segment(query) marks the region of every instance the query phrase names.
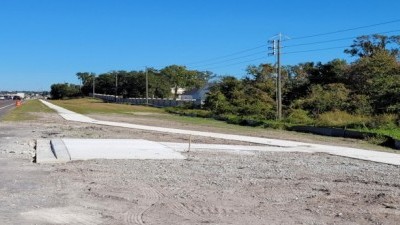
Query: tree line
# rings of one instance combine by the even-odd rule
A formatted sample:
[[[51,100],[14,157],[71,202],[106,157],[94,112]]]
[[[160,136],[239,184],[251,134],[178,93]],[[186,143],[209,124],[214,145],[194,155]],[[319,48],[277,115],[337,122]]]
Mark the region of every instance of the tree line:
[[[148,82],[148,93],[149,97],[158,98],[167,98],[172,97],[176,99],[178,95],[178,89],[183,88],[188,89],[199,88],[205,85],[213,75],[211,72],[207,71],[189,70],[185,66],[175,65],[171,65],[159,70],[152,68],[140,71],[124,71],[126,70],[113,71],[97,75],[91,72],[78,72],[76,75],[81,82],[81,85],[69,84],[68,83],[54,84],[51,87],[51,94],[53,99],[62,99],[80,96],[88,96],[93,90],[93,85],[96,93],[121,96],[125,98],[142,98],[146,97],[146,75]]]
[[[398,121],[400,112],[400,71],[399,54],[400,36],[369,35],[358,37],[345,52],[356,58],[353,62],[349,63],[341,59],[335,59],[326,63],[305,62],[295,65],[282,67],[283,99],[283,109],[286,119],[295,123],[305,123],[324,116],[354,118],[356,114],[361,121],[363,116],[390,115],[391,119]],[[246,77],[239,79],[233,76],[225,76],[215,85],[211,89],[205,103],[205,108],[215,115],[234,115],[242,117],[248,117],[271,120],[276,118],[276,67],[271,64],[262,64],[258,66],[248,66]]]
[[[356,58],[350,63],[341,59],[335,59],[326,63],[306,62],[282,67],[283,107],[284,117],[295,122],[306,122],[331,114],[332,117],[358,115],[364,116],[387,115],[400,115],[400,69],[399,56],[400,36],[388,36],[376,34],[372,35],[361,36],[355,39],[350,47],[343,52]],[[189,89],[204,86],[209,80],[215,76],[212,72],[206,71],[189,70],[184,66],[172,65],[159,70],[150,67],[147,71],[114,71],[98,75],[87,72],[80,72],[76,74],[83,84],[79,86],[68,84],[55,84],[50,88],[53,98],[73,97],[80,94],[87,95],[92,92],[94,79],[95,83],[96,93],[108,94],[126,97],[146,97],[146,72],[148,77],[149,96],[157,98],[171,97],[171,88],[175,91],[172,95],[176,99],[178,87]],[[205,109],[218,116],[231,115],[271,120],[276,118],[276,67],[272,64],[262,64],[257,66],[253,65],[247,67],[247,75],[241,79],[234,76],[224,76],[213,82],[210,89],[204,105]]]

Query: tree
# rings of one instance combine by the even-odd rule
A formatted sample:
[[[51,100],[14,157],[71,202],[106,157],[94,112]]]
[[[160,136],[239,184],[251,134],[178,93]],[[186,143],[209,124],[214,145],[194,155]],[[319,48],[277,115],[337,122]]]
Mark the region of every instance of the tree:
[[[52,99],[62,99],[71,98],[79,96],[80,91],[79,86],[80,85],[76,85],[67,83],[59,83],[57,84],[53,84],[51,87],[51,91],[50,93],[52,97]]]
[[[178,89],[181,88],[197,88],[205,85],[206,83],[210,78],[210,73],[208,72],[202,72],[194,70],[187,70],[185,66],[173,65],[171,65],[164,68],[160,71],[161,74],[168,78],[170,84],[171,84],[174,91],[174,99],[176,99],[178,95]]]
[[[331,61],[324,64],[320,62],[316,64],[314,68],[310,70],[309,78],[308,78],[311,84],[318,84],[322,85],[334,83],[345,83],[346,81],[346,77],[345,73],[347,72],[348,66],[346,61],[344,60],[336,59]]]
[[[149,88],[148,86],[149,96],[157,98],[166,98],[170,97],[171,93],[170,84],[169,85],[169,80],[158,71],[156,69],[152,68],[148,68],[147,70],[148,76],[148,80]]]
[[[217,86],[213,86],[210,91],[205,100],[204,108],[208,109],[215,113],[215,114],[219,115],[227,113],[232,113],[232,107],[228,101],[227,100],[224,94],[223,94],[218,90]]]
[[[398,46],[400,45],[400,35],[387,37],[389,36],[377,34],[372,35],[364,35],[356,38],[353,42],[350,49],[346,49],[344,52],[349,54],[352,56],[366,57],[370,57],[381,51],[385,51],[396,57],[400,56],[399,55],[399,50]],[[398,47],[397,48],[387,49],[391,44]]]
[[[276,92],[276,77],[275,68],[273,65],[269,64],[259,64],[261,65],[257,66],[252,65],[247,67],[246,71],[248,76],[244,78],[244,82],[262,91],[267,93],[271,97],[275,96]],[[282,79],[284,84],[286,79]]]
[[[96,82],[96,92],[98,93],[110,95],[114,95],[115,93],[115,74],[114,74],[110,72],[108,73],[101,74],[97,77]]]
[[[359,59],[353,63],[349,71],[349,77],[350,83],[353,88],[353,90],[360,94],[370,95],[379,90],[379,86],[375,85],[374,86],[374,82],[384,77],[393,75],[398,73],[399,69],[399,64],[394,56],[385,51],[381,51],[369,57],[364,57]]]
[[[381,35],[374,35],[370,36],[362,36],[356,39],[350,50],[346,50],[346,52],[361,57],[351,64],[349,71],[349,84],[356,97],[353,105],[361,105],[366,109],[364,113],[370,112],[375,114],[388,113],[398,113],[400,110],[399,88],[400,90],[400,65],[398,61],[400,40],[400,36],[394,36],[388,37]],[[356,100],[363,100],[357,104]]]
[[[182,66],[174,65],[170,65],[172,66],[168,66],[161,70],[161,73],[166,76],[169,80],[173,88],[174,92],[174,99],[176,99],[178,95],[178,89],[180,88],[184,88],[188,85],[189,81],[188,81],[193,74],[189,74],[189,71],[186,70],[186,67]]]
[[[305,98],[299,100],[294,103],[295,108],[299,107],[306,110],[310,112],[315,116],[316,116],[325,112],[337,110],[346,110],[348,106],[348,102],[349,98],[350,90],[347,89],[344,84],[340,83],[334,83],[332,84],[328,84],[323,86],[318,84],[311,86],[309,95]]]
[[[222,114],[233,114],[241,117],[250,116],[264,119],[266,118],[270,119],[274,117],[274,101],[268,93],[255,86],[256,82],[249,78],[247,78],[240,80],[232,76],[228,76],[223,78],[218,83],[211,88],[205,102],[205,108],[210,110],[219,115]]]
[[[310,62],[305,63],[301,63],[297,65],[291,66],[286,66],[285,69],[288,74],[288,79],[283,89],[283,105],[287,106],[291,104],[296,100],[304,97],[307,95],[310,84],[309,76],[310,78],[309,70],[314,69],[314,63]]]
[[[76,73],[76,75],[81,82],[82,85],[80,89],[83,95],[84,95],[88,96],[92,91],[93,85],[93,81],[96,75],[94,74],[96,73],[88,72],[80,72]]]

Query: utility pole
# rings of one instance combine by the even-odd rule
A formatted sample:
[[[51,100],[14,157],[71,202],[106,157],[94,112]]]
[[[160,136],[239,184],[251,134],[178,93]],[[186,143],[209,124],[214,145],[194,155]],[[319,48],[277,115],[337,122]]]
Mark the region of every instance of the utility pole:
[[[117,102],[117,98],[118,88],[118,76],[116,72],[115,77],[115,102]]]
[[[273,40],[267,41],[273,46],[268,48],[268,49],[273,51],[268,53],[269,56],[276,56],[277,66],[276,88],[276,93],[277,113],[276,117],[278,121],[282,119],[282,95],[281,74],[281,50],[282,34],[280,33],[276,36],[272,38],[276,38]]]
[[[147,66],[145,71],[146,79],[146,105],[148,106],[149,105],[148,98],[148,70]]]
[[[92,76],[93,82],[92,80],[93,84],[93,91],[92,89],[93,94],[92,97],[95,98],[95,81],[96,77],[97,76],[93,75]]]
[[[282,35],[283,34],[279,33],[279,37],[277,41],[277,84],[278,106],[278,120],[281,120],[282,118],[282,96],[281,77],[281,47]]]

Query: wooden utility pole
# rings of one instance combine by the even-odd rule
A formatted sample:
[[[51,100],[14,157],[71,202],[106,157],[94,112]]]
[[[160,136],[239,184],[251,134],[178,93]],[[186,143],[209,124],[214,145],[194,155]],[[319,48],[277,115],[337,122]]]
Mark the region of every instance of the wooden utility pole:
[[[282,35],[280,32],[277,42],[277,119],[280,120],[282,119],[282,95],[281,76],[281,47]]]
[[[275,40],[270,40],[269,43],[273,45],[267,49],[272,50],[273,51],[268,53],[269,56],[277,56],[276,61],[277,59],[277,63],[276,91],[276,107],[277,105],[276,112],[276,119],[281,121],[282,117],[282,93],[281,72],[281,49],[282,35],[281,33],[276,36],[272,38]]]
[[[115,73],[115,102],[117,102],[118,87],[118,75],[119,74]]]
[[[145,75],[146,83],[146,103],[147,107],[149,104],[148,97],[149,99],[148,94],[148,68],[146,67]]]
[[[95,98],[95,82],[96,76],[94,75],[92,75],[93,83],[93,91],[92,89],[93,94],[92,97]]]

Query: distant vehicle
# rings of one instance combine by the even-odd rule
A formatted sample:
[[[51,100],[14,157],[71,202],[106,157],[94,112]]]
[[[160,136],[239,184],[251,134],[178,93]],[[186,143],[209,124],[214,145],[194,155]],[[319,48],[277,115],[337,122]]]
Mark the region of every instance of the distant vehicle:
[[[14,95],[13,100],[21,100],[21,97],[19,96],[15,96]]]
[[[0,96],[0,100],[5,100],[5,97],[4,96]]]

